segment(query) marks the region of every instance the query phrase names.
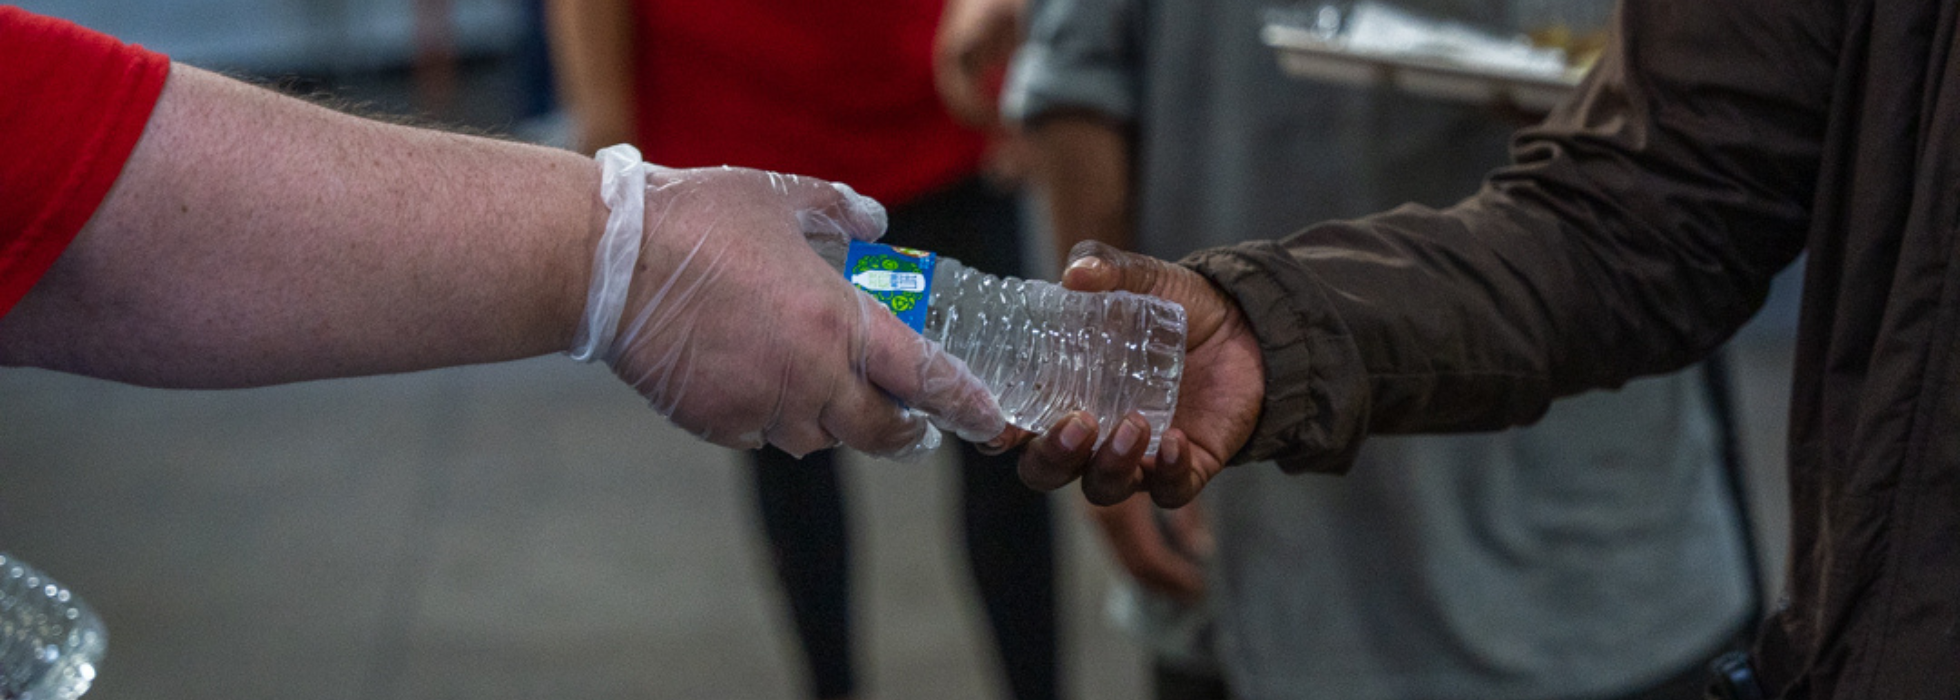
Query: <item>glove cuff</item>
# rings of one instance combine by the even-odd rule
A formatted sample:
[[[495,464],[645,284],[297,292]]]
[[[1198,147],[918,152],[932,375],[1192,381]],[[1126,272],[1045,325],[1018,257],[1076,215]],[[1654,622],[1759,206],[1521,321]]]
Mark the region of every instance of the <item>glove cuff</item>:
[[[586,308],[568,355],[581,362],[589,362],[607,356],[615,336],[643,239],[645,193],[648,168],[637,149],[626,143],[599,150],[595,157],[602,165],[601,197],[610,210],[605,230],[596,248]]]

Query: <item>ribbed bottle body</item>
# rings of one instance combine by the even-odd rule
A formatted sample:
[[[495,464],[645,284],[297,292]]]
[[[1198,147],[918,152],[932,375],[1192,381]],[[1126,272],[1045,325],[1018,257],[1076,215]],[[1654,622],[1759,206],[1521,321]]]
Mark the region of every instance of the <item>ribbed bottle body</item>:
[[[88,690],[95,676],[95,668],[106,648],[107,636],[99,619],[77,596],[33,567],[0,552],[0,700],[73,700]]]
[[[1153,454],[1174,413],[1184,358],[1186,326],[1183,308],[1165,300],[1123,292],[1089,293],[1070,291],[1052,283],[992,276],[941,256],[932,284],[925,334],[964,362],[993,392],[1008,423],[1027,430],[1044,431],[1072,410],[1087,410],[1098,418],[1099,441],[1107,439],[1120,419],[1132,410],[1141,412],[1152,428],[1146,454]]]

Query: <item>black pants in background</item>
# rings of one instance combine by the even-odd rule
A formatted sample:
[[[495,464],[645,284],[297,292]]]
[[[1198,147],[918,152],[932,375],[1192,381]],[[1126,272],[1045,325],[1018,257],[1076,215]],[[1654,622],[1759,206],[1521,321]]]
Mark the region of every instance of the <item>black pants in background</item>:
[[[1058,696],[1059,670],[1055,601],[1055,561],[1052,517],[1046,496],[1023,486],[1016,474],[1013,455],[988,457],[959,442],[962,483],[962,510],[968,559],[1013,696],[1019,700],[1050,700]],[[755,482],[763,524],[776,570],[784,586],[816,698],[846,697],[856,693],[850,597],[849,530],[834,452],[825,451],[797,460],[772,447],[755,453]],[[929,250],[957,259],[972,268],[1001,275],[1020,275],[1019,214],[1013,196],[996,191],[976,177],[891,209],[890,230],[882,242]]]

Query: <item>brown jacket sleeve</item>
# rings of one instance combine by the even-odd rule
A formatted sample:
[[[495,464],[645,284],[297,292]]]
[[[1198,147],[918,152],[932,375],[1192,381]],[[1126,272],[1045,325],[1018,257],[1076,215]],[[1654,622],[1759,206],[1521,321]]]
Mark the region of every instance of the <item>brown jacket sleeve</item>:
[[[1319,224],[1283,240],[1202,251],[1183,261],[1225,288],[1245,308],[1263,348],[1269,382],[1258,428],[1235,462],[1275,459],[1287,470],[1343,471],[1367,433],[1494,430],[1535,421],[1557,397],[1684,367],[1716,348],[1760,307],[1772,276],[1799,255],[1806,233],[1835,69],[1838,13],[1830,3],[1783,0],[1647,0],[1623,5],[1612,46],[1577,94],[1539,126],[1519,132],[1512,165],[1493,174],[1479,193],[1444,211],[1408,206],[1360,220]]]

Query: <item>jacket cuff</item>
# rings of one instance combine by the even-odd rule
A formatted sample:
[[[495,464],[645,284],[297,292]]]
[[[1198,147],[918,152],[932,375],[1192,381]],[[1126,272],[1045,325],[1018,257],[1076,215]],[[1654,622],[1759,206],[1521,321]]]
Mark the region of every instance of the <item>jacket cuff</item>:
[[[1366,435],[1371,399],[1365,368],[1344,323],[1331,309],[1318,282],[1275,242],[1258,242],[1197,252],[1179,261],[1212,281],[1237,302],[1260,346],[1265,374],[1265,390],[1260,415],[1251,438],[1230,461],[1233,465],[1272,459],[1286,472],[1346,472]]]

